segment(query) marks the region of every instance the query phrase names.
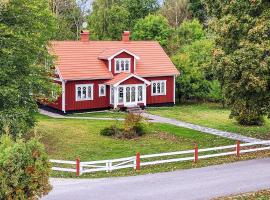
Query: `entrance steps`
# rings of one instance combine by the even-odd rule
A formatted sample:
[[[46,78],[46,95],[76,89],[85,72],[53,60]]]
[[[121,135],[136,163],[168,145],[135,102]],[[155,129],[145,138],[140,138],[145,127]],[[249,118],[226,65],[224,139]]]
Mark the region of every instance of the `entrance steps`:
[[[127,107],[126,111],[129,113],[137,113],[135,114],[140,113],[144,113],[144,109],[143,111],[141,107],[137,105],[138,106]]]

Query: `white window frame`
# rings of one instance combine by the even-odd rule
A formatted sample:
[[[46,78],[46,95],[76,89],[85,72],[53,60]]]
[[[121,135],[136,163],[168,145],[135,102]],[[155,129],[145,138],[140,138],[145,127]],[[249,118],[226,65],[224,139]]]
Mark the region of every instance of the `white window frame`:
[[[103,97],[106,96],[106,85],[104,84],[99,84],[99,97]],[[104,94],[101,94],[101,87],[104,87]]]
[[[151,95],[153,96],[157,96],[166,95],[167,87],[167,80],[154,80],[156,81],[151,81]],[[161,92],[157,93],[157,88],[156,88],[156,92],[154,94],[153,87],[154,89],[154,84],[156,84],[156,86],[157,87],[158,82],[160,85],[160,91]],[[162,94],[161,90],[161,86],[163,82],[164,84],[164,91]]]
[[[80,101],[93,100],[94,96],[94,89],[93,84],[76,84],[75,87],[75,95],[76,101]],[[85,87],[87,88],[86,91],[86,98],[83,98],[79,99],[77,93],[78,95],[78,88],[81,87],[81,88]],[[88,96],[88,92],[90,91],[88,91],[88,87],[91,87],[91,92],[92,90],[91,94],[92,94],[90,98]]]
[[[115,58],[114,61],[114,65],[115,73],[128,72],[132,71],[131,70],[131,58]],[[129,70],[126,70],[126,68],[125,70],[126,66],[124,66],[124,70],[121,70],[121,63],[123,60],[125,64],[127,60],[129,63]],[[119,70],[116,70],[116,62],[119,61],[120,65]]]

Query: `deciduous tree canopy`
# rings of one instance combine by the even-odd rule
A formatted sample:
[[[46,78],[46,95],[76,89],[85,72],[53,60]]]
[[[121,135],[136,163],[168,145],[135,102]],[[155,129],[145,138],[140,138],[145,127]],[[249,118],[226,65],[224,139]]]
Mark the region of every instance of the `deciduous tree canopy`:
[[[51,59],[48,53],[47,48],[48,42],[54,34],[55,28],[55,20],[50,10],[46,0],[9,0],[0,13],[0,64],[1,68],[0,73],[0,134],[7,131],[14,136],[25,133],[28,129],[34,125],[34,115],[37,110],[37,105],[36,100],[40,98],[51,98],[51,91],[57,89],[49,77],[52,71],[48,68],[45,68],[45,61],[50,61]]]
[[[270,37],[270,3],[268,0],[252,1],[241,0],[235,1],[220,1],[207,0],[206,3],[209,15],[212,17],[209,26],[214,34],[217,47],[214,52],[213,65],[213,70],[223,86],[223,91],[227,102],[232,108],[231,117],[235,117],[239,123],[249,125],[258,124],[262,124],[264,114],[270,114]]]

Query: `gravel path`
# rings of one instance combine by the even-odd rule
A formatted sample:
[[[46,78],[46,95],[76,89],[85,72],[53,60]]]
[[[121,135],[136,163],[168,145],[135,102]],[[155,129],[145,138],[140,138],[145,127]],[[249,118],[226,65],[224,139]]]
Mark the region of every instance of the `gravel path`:
[[[50,179],[54,189],[44,200],[60,200],[58,199],[72,200],[76,199],[81,200],[149,200],[205,200],[227,195],[236,194],[260,190],[270,188],[270,158],[263,159],[235,162],[237,163],[226,164],[201,168],[162,173],[153,174],[130,177],[114,178],[92,179]]]
[[[243,142],[247,142],[249,143],[262,141],[262,140],[245,136],[238,134],[230,132],[224,131],[219,130],[202,126],[189,123],[173,119],[163,117],[151,114],[145,113],[142,114],[142,115],[147,118],[149,118],[153,120],[153,122],[162,123],[172,124],[173,125],[190,129],[199,131],[201,132],[219,136],[235,140],[238,140]]]

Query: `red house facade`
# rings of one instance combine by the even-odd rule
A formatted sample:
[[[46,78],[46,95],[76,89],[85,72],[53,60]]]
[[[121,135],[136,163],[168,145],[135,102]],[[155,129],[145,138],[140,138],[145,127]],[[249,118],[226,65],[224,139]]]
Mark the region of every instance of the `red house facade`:
[[[89,41],[89,32],[85,31],[81,35],[81,41],[53,41],[51,48],[50,53],[56,56],[56,70],[57,78],[54,80],[62,86],[62,95],[53,103],[48,105],[63,112],[78,111],[94,109],[121,108],[137,106],[138,105],[143,107],[156,104],[175,104],[175,78],[179,73],[158,42],[150,41],[130,41],[128,31],[123,32],[122,41]]]

